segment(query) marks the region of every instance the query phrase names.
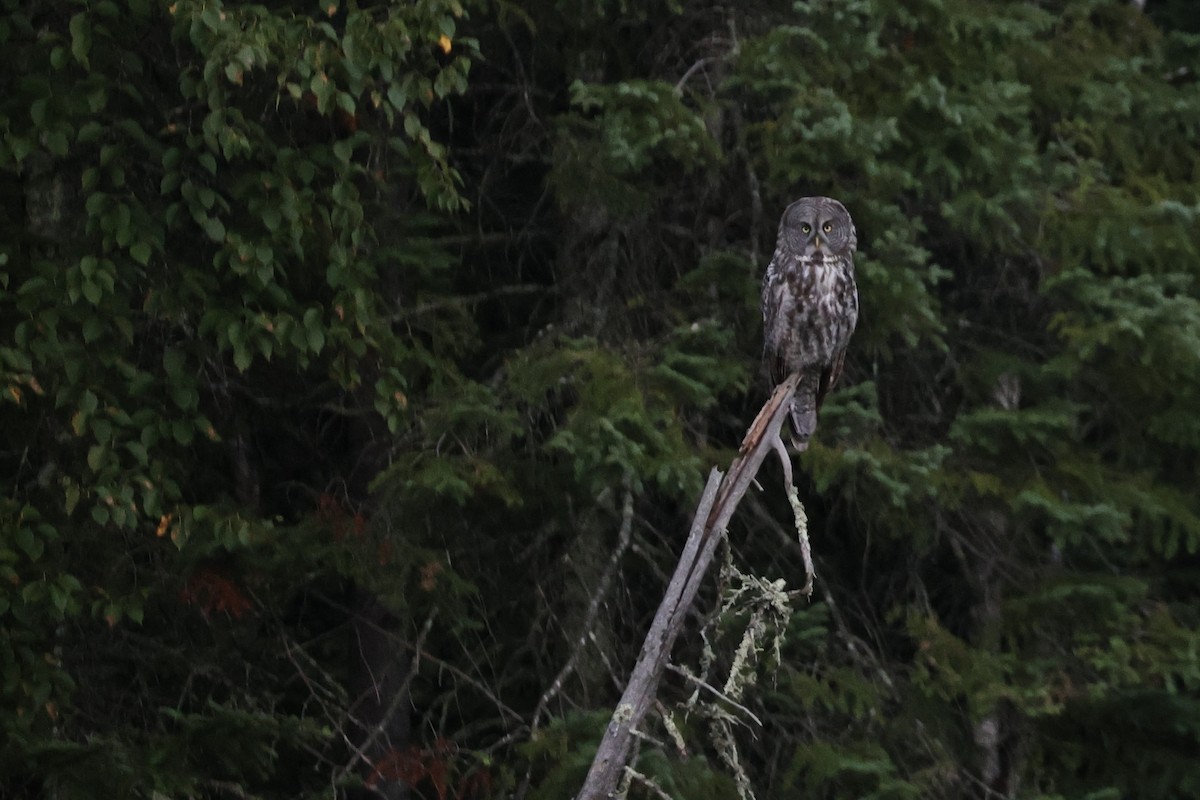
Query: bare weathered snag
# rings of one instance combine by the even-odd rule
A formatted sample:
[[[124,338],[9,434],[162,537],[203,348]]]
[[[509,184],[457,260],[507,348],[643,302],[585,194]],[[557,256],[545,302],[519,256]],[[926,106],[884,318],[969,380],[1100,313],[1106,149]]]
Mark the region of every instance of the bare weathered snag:
[[[632,751],[634,735],[656,697],[658,685],[675,641],[712,560],[716,546],[739,503],[754,480],[768,452],[775,451],[781,459],[790,500],[794,510],[799,507],[791,481],[791,464],[780,436],[781,427],[788,414],[800,375],[794,373],[776,388],[751,425],[726,475],[714,467],[699,501],[687,541],[620,701],[614,712],[577,800],[600,800],[614,796]],[[812,574],[807,539],[801,529],[802,545],[806,554],[806,593],[812,590]]]

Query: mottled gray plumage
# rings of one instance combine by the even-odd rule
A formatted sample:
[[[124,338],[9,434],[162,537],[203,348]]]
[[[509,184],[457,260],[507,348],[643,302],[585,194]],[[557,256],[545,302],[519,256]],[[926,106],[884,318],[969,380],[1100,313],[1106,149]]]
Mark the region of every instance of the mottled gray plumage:
[[[779,228],[775,252],[765,274],[762,291],[762,308],[764,320],[764,356],[772,382],[778,384],[794,372],[802,374],[790,412],[795,433],[792,443],[803,448],[816,429],[818,409],[841,374],[847,345],[858,319],[858,298],[854,275],[853,254],[857,245],[856,232],[849,213],[839,201],[826,197],[805,197],[794,202],[785,210]]]

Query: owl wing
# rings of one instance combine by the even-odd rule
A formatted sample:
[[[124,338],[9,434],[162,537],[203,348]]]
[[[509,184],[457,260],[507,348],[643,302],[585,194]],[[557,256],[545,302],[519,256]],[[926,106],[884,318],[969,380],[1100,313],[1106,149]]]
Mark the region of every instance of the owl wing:
[[[834,356],[830,364],[822,371],[816,393],[816,409],[819,411],[827,394],[836,384],[842,372],[847,348],[841,348]]]
[[[785,364],[786,339],[790,335],[789,314],[791,303],[791,297],[785,275],[785,264],[786,256],[777,249],[765,273],[762,289],[761,305],[764,324],[764,357],[772,381],[777,384],[786,379],[788,375]]]

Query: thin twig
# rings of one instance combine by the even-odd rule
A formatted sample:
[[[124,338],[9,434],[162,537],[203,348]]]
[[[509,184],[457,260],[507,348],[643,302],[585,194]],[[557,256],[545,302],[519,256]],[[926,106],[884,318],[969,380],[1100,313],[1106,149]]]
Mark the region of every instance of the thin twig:
[[[356,748],[338,776],[339,782],[344,779],[359,760],[371,767],[377,766],[364,754],[385,732],[388,724],[399,709],[401,703],[409,700],[408,688],[413,678],[419,670],[424,641],[431,630],[438,611],[436,605],[427,617],[413,647],[413,655],[402,685],[394,693],[388,707],[376,725]]]
[[[630,767],[625,767],[628,777],[640,783],[646,787],[658,797],[664,800],[675,800],[655,783],[652,779]]]
[[[414,651],[414,659],[418,656],[421,661],[433,666],[440,671],[447,672],[474,688],[494,704],[499,711],[517,723],[521,723],[520,728],[525,729],[523,715],[502,701],[497,692],[491,689],[469,673],[448,661],[444,660],[421,648],[421,642],[412,643],[402,638],[392,631],[370,620],[363,619],[359,623],[387,637],[397,646]],[[317,597],[332,608],[348,613],[352,610],[348,606],[320,593],[316,593]]]
[[[698,70],[719,59],[715,57],[704,57],[693,63],[684,73],[675,86],[675,94],[681,95],[684,87],[692,75]]]
[[[561,691],[566,680],[573,672],[590,637],[595,620],[617,572],[620,562],[630,545],[633,519],[633,494],[631,477],[627,472],[624,478],[624,499],[617,546],[609,560],[592,597],[570,656],[539,700],[532,718],[531,729],[536,733],[542,716],[553,699]]]
[[[764,723],[751,711],[728,695],[697,676],[684,669],[673,664],[667,664],[666,669],[682,676],[732,706],[746,715],[761,727]]]

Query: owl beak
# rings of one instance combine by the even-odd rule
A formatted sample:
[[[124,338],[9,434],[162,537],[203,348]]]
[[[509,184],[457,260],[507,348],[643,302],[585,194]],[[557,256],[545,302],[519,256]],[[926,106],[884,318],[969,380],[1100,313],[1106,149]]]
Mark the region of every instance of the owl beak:
[[[820,249],[821,245],[821,240],[819,236],[813,236],[813,247],[816,249]]]

